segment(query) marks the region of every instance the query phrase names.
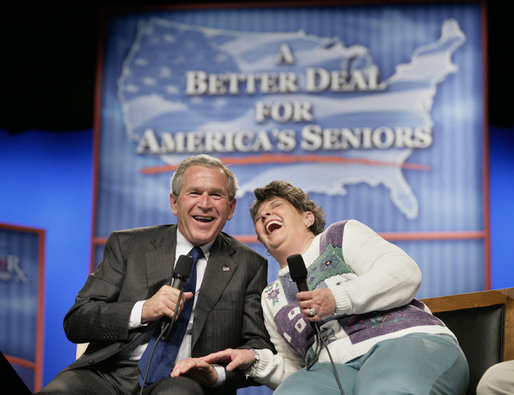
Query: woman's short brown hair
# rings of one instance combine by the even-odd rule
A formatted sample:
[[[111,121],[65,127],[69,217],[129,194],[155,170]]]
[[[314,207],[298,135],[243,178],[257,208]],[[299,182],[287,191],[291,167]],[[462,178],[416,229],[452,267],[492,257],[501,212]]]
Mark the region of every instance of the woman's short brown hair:
[[[315,218],[314,222],[308,229],[316,235],[323,232],[326,223],[325,219],[325,215],[322,209],[315,202],[310,199],[309,195],[299,188],[285,181],[276,180],[278,181],[273,181],[263,187],[257,188],[253,191],[256,198],[250,208],[250,213],[254,222],[262,203],[267,200],[274,197],[279,197],[285,199],[290,203],[301,213],[308,211],[312,212]]]

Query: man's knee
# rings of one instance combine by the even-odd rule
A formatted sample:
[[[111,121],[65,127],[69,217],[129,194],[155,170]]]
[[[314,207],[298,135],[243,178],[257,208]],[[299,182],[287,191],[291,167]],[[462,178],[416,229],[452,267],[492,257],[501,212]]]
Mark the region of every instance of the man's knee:
[[[53,394],[95,395],[100,393],[105,394],[115,393],[110,385],[98,375],[91,371],[87,370],[74,369],[61,372],[40,391],[39,394],[49,395]]]
[[[161,380],[146,387],[144,391],[144,395],[162,395],[166,394],[189,395],[204,395],[204,390],[202,386],[194,380],[188,377],[182,376],[172,378],[168,378]]]
[[[72,371],[66,371],[60,373],[43,388],[38,394],[43,394],[47,395],[52,394],[80,394],[84,395],[88,394],[88,386],[82,385],[81,380],[77,379],[77,375]]]

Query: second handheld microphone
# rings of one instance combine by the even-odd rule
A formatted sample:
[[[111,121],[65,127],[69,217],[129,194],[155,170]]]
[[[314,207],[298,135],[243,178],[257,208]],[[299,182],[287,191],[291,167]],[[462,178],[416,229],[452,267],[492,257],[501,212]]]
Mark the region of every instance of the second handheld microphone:
[[[294,254],[287,257],[287,261],[289,268],[291,277],[297,284],[298,288],[300,292],[309,291],[307,283],[307,270],[304,263],[303,257],[299,254]]]

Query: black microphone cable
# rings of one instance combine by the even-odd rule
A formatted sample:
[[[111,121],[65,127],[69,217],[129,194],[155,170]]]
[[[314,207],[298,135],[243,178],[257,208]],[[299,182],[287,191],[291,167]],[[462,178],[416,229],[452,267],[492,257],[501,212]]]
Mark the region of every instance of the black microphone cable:
[[[344,393],[336,367],[326,342],[320,331],[320,326],[316,321],[313,326],[316,332],[316,344],[317,342],[315,353],[315,357],[310,361],[305,370],[310,370],[314,364],[319,358],[320,353],[322,347],[324,347],[329,357],[336,381],[338,385],[341,395],[344,395]]]
[[[183,289],[181,289],[178,298],[174,312],[173,318],[169,324],[169,326],[164,325],[161,327],[161,331],[154,344],[147,364],[140,389],[140,395],[142,395],[146,382],[155,350],[158,343],[162,340],[164,335],[171,332],[175,323],[177,319],[178,314],[177,314],[181,299],[182,299]]]

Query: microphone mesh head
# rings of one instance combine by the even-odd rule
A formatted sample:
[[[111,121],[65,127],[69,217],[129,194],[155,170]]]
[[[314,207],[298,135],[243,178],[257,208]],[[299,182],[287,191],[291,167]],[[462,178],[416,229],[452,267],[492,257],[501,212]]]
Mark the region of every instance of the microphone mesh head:
[[[193,261],[193,259],[189,256],[185,255],[181,255],[178,260],[175,266],[173,273],[173,277],[176,278],[180,278],[187,279],[189,276],[191,272]]]
[[[296,282],[304,280],[307,278],[307,270],[304,263],[302,256],[299,254],[295,254],[287,257],[287,262],[289,267],[291,278]]]

